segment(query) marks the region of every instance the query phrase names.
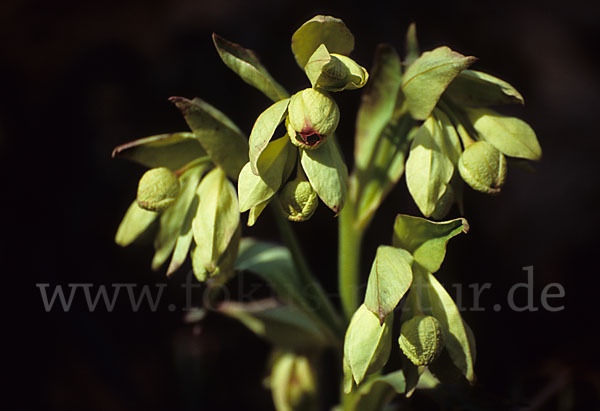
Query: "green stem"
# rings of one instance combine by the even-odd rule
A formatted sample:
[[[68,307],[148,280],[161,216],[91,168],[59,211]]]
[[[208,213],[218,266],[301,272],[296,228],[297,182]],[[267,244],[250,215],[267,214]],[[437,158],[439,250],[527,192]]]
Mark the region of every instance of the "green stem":
[[[365,232],[355,224],[355,205],[349,200],[340,214],[338,223],[339,231],[338,243],[339,289],[343,310],[347,320],[351,318],[353,314],[359,306],[359,289],[361,248],[363,233]]]
[[[290,251],[302,283],[306,285],[310,290],[309,297],[314,305],[315,310],[319,312],[326,323],[330,325],[337,336],[343,337],[344,329],[344,322],[334,307],[318,280],[313,276],[299,244],[298,240],[289,222],[278,207],[272,204],[271,209],[278,227],[283,239]]]

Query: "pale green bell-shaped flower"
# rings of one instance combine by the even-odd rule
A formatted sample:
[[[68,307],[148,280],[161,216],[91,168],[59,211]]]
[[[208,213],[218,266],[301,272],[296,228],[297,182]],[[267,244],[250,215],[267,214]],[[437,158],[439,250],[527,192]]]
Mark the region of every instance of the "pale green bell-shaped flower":
[[[340,114],[339,109],[337,104],[327,92],[308,88],[297,93],[292,96],[288,108],[288,116],[286,122],[286,126],[291,142],[295,145],[305,149],[314,149],[318,147],[326,141],[327,137],[334,133],[339,122]]]
[[[418,315],[403,323],[401,327],[401,333],[398,341],[401,349],[407,358],[416,366],[426,366],[431,364],[441,353],[444,347],[442,327],[438,320],[434,316]]]
[[[506,158],[501,152],[488,142],[484,141],[479,141],[470,145],[465,149],[460,158],[458,164],[458,168],[461,176],[465,182],[474,189],[489,194],[495,194],[499,192],[504,183],[507,169]]]
[[[159,212],[168,208],[176,199],[180,189],[180,185],[178,179],[172,171],[165,167],[161,167],[148,170],[139,181],[137,195],[137,202],[140,207],[149,211]]]
[[[288,220],[296,222],[300,222],[308,220],[314,213],[318,205],[318,197],[316,192],[310,183],[305,177],[300,169],[298,178],[287,183],[280,192],[279,196],[281,207]]]

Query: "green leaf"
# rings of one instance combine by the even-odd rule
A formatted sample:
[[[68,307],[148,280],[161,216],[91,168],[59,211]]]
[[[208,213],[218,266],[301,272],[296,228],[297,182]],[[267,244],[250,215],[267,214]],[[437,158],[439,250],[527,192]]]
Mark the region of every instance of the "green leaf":
[[[490,109],[467,109],[466,113],[480,137],[490,143],[507,156],[527,159],[532,160],[540,160],[542,156],[542,151],[534,131],[527,123],[520,119],[513,117],[504,116]]]
[[[443,111],[436,108],[433,112],[433,116],[438,122],[443,134],[444,138],[443,150],[445,155],[449,158],[452,163],[456,165],[462,152],[462,147],[460,139],[456,129],[448,116]]]
[[[380,370],[386,363],[390,353],[391,347],[391,331],[393,320],[393,315],[388,315],[383,324],[381,326],[378,317],[362,304],[354,314],[351,320],[346,333],[344,345],[344,357],[350,367],[355,383],[359,384],[363,381],[366,375],[374,373]]]
[[[466,57],[453,51],[447,47],[440,47],[428,52],[424,53],[410,65],[404,74],[402,88],[406,97],[409,111],[416,120],[423,120],[427,119],[436,105],[440,97],[444,91],[460,72],[465,69],[475,61],[476,57]]]
[[[249,153],[251,168],[252,172],[257,175],[259,174],[257,163],[261,155],[266,148],[280,123],[284,120],[287,113],[287,108],[291,99],[287,98],[276,102],[259,115],[254,125],[249,138]]]
[[[474,365],[474,342],[466,328],[464,322],[456,305],[451,297],[444,288],[433,275],[417,264],[413,266],[414,278],[415,284],[426,290],[426,297],[422,303],[424,310],[427,314],[432,315],[440,322],[444,331],[444,339],[448,353],[453,362],[461,371],[468,381],[475,382]]]
[[[172,97],[168,99],[177,106],[184,116],[187,123],[211,158],[213,162],[222,167],[232,179],[237,180],[240,170],[248,160],[248,144],[244,135],[236,125],[224,114],[209,104],[198,98],[191,100],[180,97]]]
[[[469,229],[467,221],[462,218],[441,222],[434,222],[422,218],[399,214],[396,218],[394,226],[393,246],[407,250],[413,255],[414,260],[431,272],[438,271],[444,259],[446,251],[446,245],[450,239],[461,233],[467,233]]]
[[[269,203],[270,199],[266,201],[250,208],[248,218],[247,225],[249,226],[253,226],[260,215]]]
[[[377,248],[377,253],[372,266],[368,281],[364,304],[372,312],[378,316],[382,325],[387,316],[395,309],[401,299],[409,289],[412,282],[412,273],[411,266],[413,258],[410,253],[404,250],[387,246],[381,246]]]
[[[303,311],[314,323],[319,325],[328,338],[335,338],[316,313],[312,304],[307,300],[307,295],[311,292],[300,282],[291,254],[287,248],[271,243],[245,238],[241,243],[235,269],[240,270],[246,270],[254,273],[267,283],[276,292],[278,299],[288,304],[294,305]]]
[[[180,178],[180,192],[174,203],[161,214],[159,230],[154,242],[155,253],[152,262],[152,269],[157,270],[169,257],[175,246],[181,231],[188,210],[192,204],[198,184],[202,175],[208,166],[203,166],[195,167],[185,172]]]
[[[403,99],[399,92],[402,80],[401,63],[400,58],[392,46],[385,44],[380,44],[376,49],[373,66],[371,70],[371,79],[362,95],[361,104],[357,116],[356,127],[355,160],[357,168],[363,170],[367,168],[380,139],[380,137],[391,120],[396,108]]]
[[[286,248],[272,243],[260,241],[248,238],[244,238],[241,243],[238,258],[236,264],[236,270],[245,270],[253,272],[270,285],[277,294],[284,302],[293,304],[303,307],[307,307],[306,301],[302,293],[302,287],[296,271],[290,251]]]
[[[454,172],[454,166],[447,154],[447,139],[439,122],[431,115],[417,131],[412,142],[408,159],[406,163],[406,181],[410,193],[423,215],[430,216],[435,210],[438,203],[444,194]]]
[[[520,93],[510,84],[500,79],[485,73],[473,70],[463,70],[448,87],[445,94],[458,104],[472,106],[484,106],[517,103],[524,104],[524,100]]]
[[[196,214],[199,201],[197,195],[195,195],[186,214],[185,218],[175,245],[170,263],[168,267],[166,275],[170,276],[177,270],[178,270],[185,261],[188,255],[193,239],[192,221]]]
[[[224,171],[217,167],[205,176],[198,187],[197,192],[199,199],[198,210],[192,224],[194,239],[198,249],[197,261],[211,274],[216,269],[220,258],[227,248],[238,227],[240,219],[239,210],[235,189],[231,183],[226,177]]]
[[[112,153],[112,158],[123,158],[140,164],[149,168],[166,167],[172,170],[176,170],[182,167],[186,164],[198,158],[206,156],[206,153],[193,133],[189,132],[177,132],[157,135],[140,139],[126,143],[115,148]]]
[[[209,279],[213,280],[208,284],[208,289],[221,287],[229,280],[234,273],[234,268],[239,248],[241,237],[241,225],[238,225],[226,249],[217,259],[216,264],[206,264],[205,259],[205,250],[196,244],[191,253],[192,259],[192,269],[198,281],[203,282]],[[193,229],[193,221],[192,223],[192,231]]]
[[[243,81],[259,90],[274,102],[289,96],[286,90],[271,76],[253,51],[225,39],[213,32],[212,38],[218,53],[225,65],[241,77]]]
[[[350,58],[339,54],[330,54],[325,45],[321,44],[313,54],[305,66],[305,71],[310,81],[313,88],[319,88],[334,92],[357,89],[363,87],[367,82],[369,76],[367,71]]]
[[[404,171],[406,155],[410,141],[411,130],[416,123],[403,107],[404,98],[400,90],[401,80],[401,61],[395,50],[390,45],[379,45],[377,49],[371,79],[364,93],[357,117],[355,153],[355,175],[358,183],[357,210],[357,224],[364,226],[384,199],[400,178]]]
[[[130,245],[132,243],[142,234],[148,229],[160,214],[159,213],[145,210],[139,207],[136,200],[134,200],[128,209],[119,226],[115,238],[116,244],[123,247]]]
[[[351,368],[350,367],[347,362],[346,358],[344,356],[343,361],[343,390],[345,394],[349,394],[352,390],[354,383],[352,372]]]
[[[405,379],[402,371],[400,370],[384,375],[380,375],[371,377],[364,382],[358,390],[354,402],[351,407],[345,408],[346,410],[367,411],[377,411],[381,410],[398,394],[404,393],[406,386]]]
[[[348,179],[347,169],[332,135],[325,143],[315,150],[301,150],[301,164],[306,175],[309,181],[323,202],[337,215],[341,210],[346,200]]]
[[[405,377],[406,386],[404,395],[409,399],[417,388],[422,375],[427,368],[428,367],[422,366],[415,366],[400,350],[401,354],[401,360],[403,373]]]
[[[350,54],[354,48],[354,37],[342,20],[329,16],[318,15],[306,22],[293,34],[291,47],[299,67],[304,68],[306,64],[317,48],[323,43],[331,53],[336,53],[346,55]]]
[[[259,158],[257,166],[260,175],[257,175],[252,172],[250,163],[246,163],[240,174],[238,181],[238,189],[240,208],[240,212],[244,212],[255,206],[267,201],[277,192],[281,185],[284,172],[288,156],[288,151],[293,149],[288,137],[285,136],[270,143]]]
[[[406,52],[404,61],[406,65],[411,65],[418,58],[420,54],[420,50],[417,37],[416,29],[416,25],[413,21],[410,25],[407,31],[406,38]]]
[[[219,312],[238,320],[260,337],[264,338],[279,347],[295,350],[328,346],[330,342],[320,327],[305,314],[296,307],[289,305],[282,305],[273,299],[269,299],[249,303],[225,302],[219,306]]]

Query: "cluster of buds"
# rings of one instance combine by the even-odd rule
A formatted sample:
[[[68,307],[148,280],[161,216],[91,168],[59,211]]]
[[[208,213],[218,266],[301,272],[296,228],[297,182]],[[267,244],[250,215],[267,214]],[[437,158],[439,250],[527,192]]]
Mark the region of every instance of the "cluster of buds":
[[[300,27],[292,36],[292,49],[299,65],[305,72],[312,86],[297,92],[290,97],[278,99],[257,118],[249,139],[249,154],[250,160],[242,170],[238,180],[241,212],[250,211],[248,224],[252,226],[260,213],[273,198],[277,198],[283,212],[290,221],[304,221],[311,217],[317,207],[319,198],[337,215],[343,207],[347,190],[347,170],[334,138],[340,119],[340,109],[331,94],[335,92],[362,88],[368,80],[368,72],[348,56],[354,45],[354,38],[341,20],[323,16],[317,16]],[[289,147],[282,147],[281,139],[270,141],[281,122],[285,123],[285,138]],[[295,169],[296,178],[288,182]],[[323,35],[315,37],[315,32]]]
[[[407,109],[415,120],[425,120],[415,133],[406,164],[406,177],[409,191],[424,216],[442,219],[455,201],[462,208],[461,196],[463,181],[475,190],[490,194],[498,194],[504,184],[507,168],[506,156],[535,161],[540,159],[542,152],[535,133],[528,124],[517,118],[502,115],[487,107],[511,103],[523,104],[524,100],[520,93],[509,83],[485,73],[466,69],[477,59],[454,52],[445,46],[423,54],[410,63],[403,76],[402,89]]]

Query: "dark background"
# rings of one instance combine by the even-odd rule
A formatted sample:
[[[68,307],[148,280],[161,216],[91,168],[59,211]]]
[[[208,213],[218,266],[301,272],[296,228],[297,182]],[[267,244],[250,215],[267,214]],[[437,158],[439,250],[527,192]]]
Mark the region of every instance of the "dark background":
[[[364,2],[354,5],[349,2],[286,1],[96,1],[10,1],[0,5],[0,148],[2,180],[2,209],[7,227],[1,235],[3,350],[0,408],[97,409],[270,409],[270,393],[261,387],[269,347],[237,323],[212,314],[200,325],[187,325],[179,312],[170,313],[165,307],[170,302],[182,306],[185,269],[170,280],[158,313],[146,309],[134,314],[124,298],[111,314],[100,308],[91,314],[77,297],[71,312],[45,312],[36,283],[149,284],[165,282],[164,271],[150,272],[151,244],[119,249],[112,240],[119,222],[134,194],[142,168],[109,158],[113,147],[132,139],[187,128],[168,96],[202,97],[227,113],[246,133],[269,101],[223,66],[210,41],[211,31],[255,50],[272,74],[291,91],[306,87],[307,80],[296,65],[288,45],[292,32],[314,14],[330,14],[342,18],[357,37],[354,59],[369,68],[376,44],[387,41],[400,50],[408,23],[416,21],[422,50],[445,44],[462,53],[480,57],[474,68],[494,74],[512,83],[525,97],[527,106],[509,109],[533,125],[545,153],[535,175],[511,167],[503,194],[493,198],[467,190],[466,203],[471,232],[451,242],[447,259],[438,276],[445,284],[463,283],[465,306],[470,302],[467,283],[491,282],[492,289],[483,293],[480,304],[486,311],[464,313],[478,340],[477,372],[481,389],[498,403],[533,404],[544,410],[599,409],[600,375],[599,360],[597,243],[600,198],[598,125],[600,82],[598,75],[599,8],[583,1],[533,3],[521,2]],[[336,228],[330,212],[322,205],[310,223],[295,226],[306,244],[310,243],[310,262],[330,292],[335,290]],[[511,312],[505,307],[509,287],[527,279],[522,267],[533,265],[535,305],[545,284],[557,282],[565,286],[564,311]],[[382,208],[365,240],[365,274],[377,244],[389,242],[393,217],[398,212],[418,215],[402,180]],[[360,91],[339,94],[342,117],[338,135],[349,159]],[[268,214],[246,234],[277,240]],[[419,394],[410,404],[422,410],[436,407]],[[246,276],[241,284],[253,284],[257,280]],[[498,313],[491,308],[498,302],[505,308]]]

